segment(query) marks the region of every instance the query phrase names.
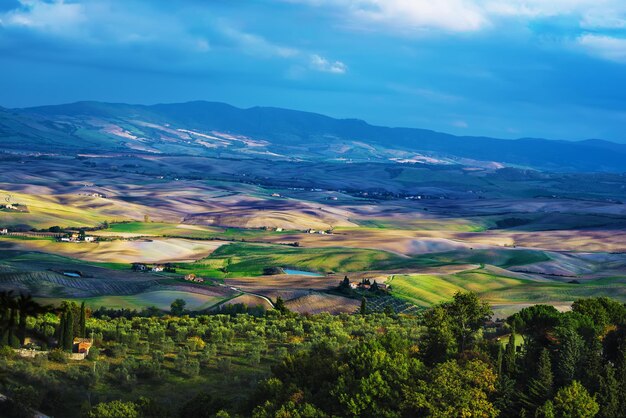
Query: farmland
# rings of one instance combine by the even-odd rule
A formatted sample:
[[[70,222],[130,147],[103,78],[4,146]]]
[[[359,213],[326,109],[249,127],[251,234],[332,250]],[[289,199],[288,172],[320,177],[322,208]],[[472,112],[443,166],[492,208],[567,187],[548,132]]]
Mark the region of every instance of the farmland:
[[[445,299],[458,290],[474,290],[503,311],[511,312],[538,300],[560,306],[584,295],[607,295],[626,299],[623,288],[626,271],[626,210],[619,200],[625,198],[616,175],[589,181],[583,176],[536,175],[485,169],[466,171],[454,166],[439,168],[362,163],[347,165],[302,165],[281,161],[274,162],[230,160],[228,166],[211,157],[111,157],[91,156],[79,159],[27,157],[4,161],[8,168],[0,174],[0,191],[14,203],[28,206],[28,212],[0,212],[0,225],[22,231],[89,228],[97,243],[61,243],[50,237],[24,234],[0,236],[0,287],[24,290],[51,301],[67,297],[97,305],[141,307],[151,303],[167,308],[166,300],[144,296],[151,292],[186,292],[189,306],[198,309],[237,297],[243,303],[268,305],[254,294],[275,300],[279,295],[296,311],[352,312],[360,297],[339,297],[332,292],[346,274],[351,280],[392,278],[390,296],[398,301],[398,310],[408,303],[421,309]],[[175,272],[141,273],[130,271],[130,263],[168,263]],[[299,277],[280,273],[282,268],[318,273],[324,277]],[[182,276],[193,273],[205,282],[188,287]],[[85,276],[73,279],[62,274],[67,269],[82,271]],[[383,307],[389,302],[372,298],[372,305]],[[579,197],[563,194],[562,190],[579,190]]]

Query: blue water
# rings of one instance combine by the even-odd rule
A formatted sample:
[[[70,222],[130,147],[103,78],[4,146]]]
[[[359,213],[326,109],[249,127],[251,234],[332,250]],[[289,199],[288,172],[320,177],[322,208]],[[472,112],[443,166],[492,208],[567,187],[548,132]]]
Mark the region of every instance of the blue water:
[[[81,275],[76,273],[70,272],[63,272],[64,275],[70,277],[80,278],[81,276]]]
[[[294,275],[298,275],[316,277],[324,277],[321,274],[307,271],[296,270],[290,269],[284,269],[285,274]]]

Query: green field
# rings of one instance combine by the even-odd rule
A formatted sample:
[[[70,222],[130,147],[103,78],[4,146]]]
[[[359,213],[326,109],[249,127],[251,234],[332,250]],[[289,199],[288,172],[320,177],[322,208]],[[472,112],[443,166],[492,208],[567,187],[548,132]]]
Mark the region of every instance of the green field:
[[[236,277],[261,275],[264,267],[290,267],[303,270],[323,273],[334,272],[346,272],[402,268],[408,266],[419,266],[431,265],[433,261],[426,258],[420,259],[405,258],[390,252],[375,250],[340,247],[314,248],[302,248],[279,245],[263,245],[243,243],[233,243],[219,248],[207,258],[193,263],[183,263],[177,264],[178,271],[188,272],[215,277]]]
[[[169,310],[172,302],[176,299],[183,299],[186,303],[186,309],[193,310],[204,310],[224,300],[223,298],[182,291],[172,290],[155,290],[134,295],[120,296],[105,296],[80,299],[76,299],[77,302],[84,301],[87,306],[93,309],[97,309],[103,307],[114,309],[130,309],[141,310],[142,308],[154,306],[162,310]],[[59,303],[63,300],[69,300],[66,298],[62,299],[48,298],[38,298],[43,303],[55,305]]]
[[[126,263],[100,262],[86,261],[54,254],[32,251],[10,251],[4,252],[0,251],[0,265],[5,264],[9,265],[13,263],[34,267],[42,263],[58,264],[59,268],[62,266],[66,267],[71,266],[78,269],[82,265],[86,265],[116,270],[130,270],[130,265]]]
[[[359,225],[358,229],[380,229],[403,230],[443,231],[464,232],[479,232],[487,229],[485,222],[478,220],[472,220],[457,218],[423,219],[404,219],[382,218],[358,219],[353,221]],[[336,231],[356,229],[355,227],[336,227]]]
[[[457,264],[461,262],[465,263],[480,264],[489,264],[504,268],[542,262],[551,260],[550,257],[540,250],[504,248],[502,249],[488,249],[460,250],[441,253],[428,254],[423,256],[419,256],[419,258],[427,258],[438,261],[442,264]]]
[[[590,281],[580,284],[575,284],[556,282],[542,282],[502,276],[494,274],[485,269],[477,269],[449,275],[395,275],[390,282],[393,295],[422,307],[427,307],[451,298],[456,291],[470,290],[475,292],[483,299],[491,304],[512,304],[535,303],[569,302],[581,297],[609,296],[622,300],[626,300],[626,277],[613,278]]]
[[[142,235],[170,237],[178,237],[192,239],[212,239],[235,240],[260,238],[274,235],[289,234],[289,231],[278,232],[269,230],[257,229],[229,228],[224,228],[194,225],[178,225],[169,223],[153,222],[134,222],[115,223],[110,225],[106,232],[114,234],[117,233],[123,234],[128,233]]]

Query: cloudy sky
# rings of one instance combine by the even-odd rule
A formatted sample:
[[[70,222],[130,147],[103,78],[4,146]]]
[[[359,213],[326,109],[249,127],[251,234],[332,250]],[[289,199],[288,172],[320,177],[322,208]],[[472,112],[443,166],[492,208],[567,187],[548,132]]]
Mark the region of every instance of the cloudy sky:
[[[0,0],[0,106],[15,107],[93,100],[147,104],[196,100],[224,101],[242,107],[277,106],[318,112],[338,117],[354,117],[378,124],[427,128],[464,135],[483,135],[510,138],[530,136],[566,139],[604,138],[626,143],[626,0],[165,0]]]

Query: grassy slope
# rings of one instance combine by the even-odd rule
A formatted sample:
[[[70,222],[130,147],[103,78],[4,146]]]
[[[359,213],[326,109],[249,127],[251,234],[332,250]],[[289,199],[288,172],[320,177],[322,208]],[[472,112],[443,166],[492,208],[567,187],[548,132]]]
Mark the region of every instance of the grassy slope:
[[[447,300],[457,291],[470,290],[479,294],[481,298],[492,304],[511,304],[557,302],[569,302],[581,297],[602,296],[611,296],[621,300],[626,300],[626,278],[615,278],[592,281],[582,284],[577,284],[550,282],[539,282],[495,275],[486,270],[477,269],[450,275],[396,275],[391,281],[392,291],[395,296],[424,307]]]
[[[198,262],[178,265],[179,270],[220,277],[252,276],[261,274],[264,267],[293,267],[298,269],[321,272],[346,272],[400,268],[410,265],[428,265],[428,259],[419,260],[407,259],[389,252],[374,250],[338,247],[316,248],[301,248],[278,245],[259,245],[243,243],[233,243],[219,248],[209,257]],[[226,269],[223,273],[220,268]]]
[[[155,222],[143,223],[145,222],[126,222],[113,224],[105,231],[109,235],[117,233],[129,233],[141,235],[180,237],[192,239],[230,239],[234,240],[241,239],[252,239],[275,235],[287,234],[290,231],[277,232],[258,229],[225,228],[194,225],[179,225],[167,223]]]
[[[84,301],[87,306],[93,309],[96,309],[102,306],[114,309],[133,309],[140,310],[145,307],[154,306],[163,310],[169,310],[171,303],[176,299],[183,299],[187,303],[186,308],[190,310],[202,310],[212,306],[224,300],[223,298],[182,291],[172,290],[154,290],[133,295],[119,296],[114,295],[77,299],[77,301]],[[43,303],[55,305],[68,298],[61,299],[47,298],[39,298]]]

